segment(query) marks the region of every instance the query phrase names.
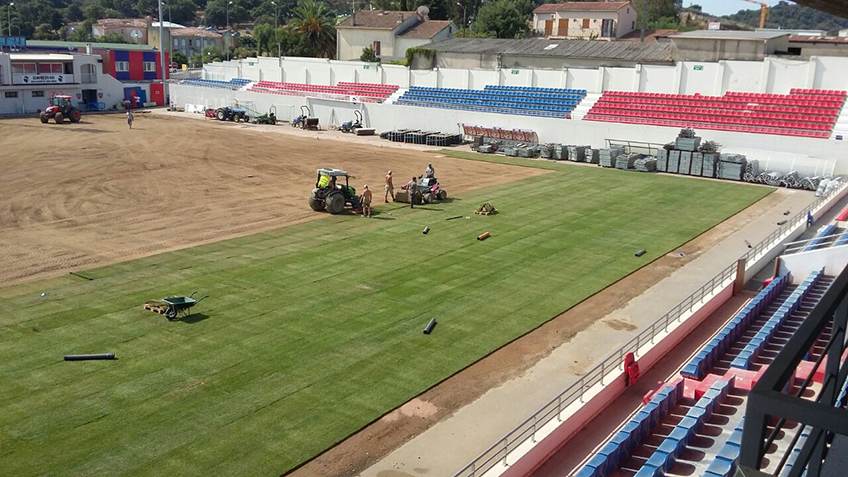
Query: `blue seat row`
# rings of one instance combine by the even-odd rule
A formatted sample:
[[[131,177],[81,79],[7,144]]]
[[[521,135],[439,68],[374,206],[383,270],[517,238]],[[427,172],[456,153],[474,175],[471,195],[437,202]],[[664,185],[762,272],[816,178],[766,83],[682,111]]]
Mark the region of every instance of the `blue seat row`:
[[[751,324],[785,288],[789,281],[789,274],[784,274],[774,279],[764,288],[729,321],[684,367],[681,372],[683,376],[699,380],[703,378],[712,367],[716,360],[731,346],[737,341]]]
[[[587,93],[587,90],[583,89],[574,89],[566,88],[562,89],[558,88],[531,87],[517,86],[505,86],[488,85],[483,88],[489,90],[519,92],[546,93],[578,94],[584,97]]]
[[[493,113],[544,117],[561,118],[567,117],[568,112],[558,111],[521,109],[510,107],[496,106],[480,106],[424,101],[412,101],[400,99],[395,103],[397,104],[422,107],[426,107],[448,109],[477,111]]]
[[[720,380],[715,382],[687,413],[655,450],[635,475],[639,477],[653,477],[662,476],[673,467],[676,460],[688,445],[707,419],[714,413],[716,407],[725,400],[730,389],[729,381]]]
[[[839,246],[848,244],[848,231],[847,231],[845,232],[844,232],[834,241],[833,246]]]
[[[447,94],[424,91],[410,91],[404,93],[402,97],[409,98],[431,98],[439,100],[474,100],[492,102],[510,102],[521,103],[544,104],[555,104],[575,106],[580,103],[581,98],[576,98],[554,97],[550,98],[534,97],[526,97],[509,95],[485,94]]]
[[[249,83],[251,80],[239,78],[235,78],[228,81],[202,79],[186,79],[181,81],[181,84],[214,88],[227,89],[234,90],[239,89]]]
[[[511,97],[534,97],[544,99],[566,98],[571,99],[582,100],[586,95],[585,91],[579,90],[572,91],[568,90],[543,89],[535,90],[532,88],[519,88],[507,90],[488,86],[484,90],[429,87],[412,86],[409,91],[414,92],[421,92],[448,95],[456,95],[460,96],[475,95],[510,96]]]
[[[833,234],[837,230],[836,224],[831,223],[820,228],[815,237],[811,240],[802,248],[802,252],[811,250],[815,250],[819,245],[825,241],[825,237]]]
[[[616,470],[644,440],[678,402],[682,396],[683,390],[683,380],[679,380],[675,386],[665,386],[653,395],[650,401],[632,418],[599,450],[587,462],[574,476],[578,477],[606,477]]]
[[[735,474],[737,461],[741,451],[742,437],[744,422],[744,417],[736,427],[724,445],[719,451],[705,473],[703,477],[730,477]]]
[[[803,299],[823,274],[823,270],[818,270],[810,273],[807,277],[780,306],[777,310],[762,327],[745,347],[734,359],[731,363],[731,367],[742,369],[750,369],[753,359],[765,345],[775,332],[791,314],[798,309]]]
[[[419,100],[439,102],[444,102],[460,104],[479,104],[484,105],[500,103],[508,103],[513,104],[518,107],[533,105],[555,107],[565,107],[571,110],[578,102],[565,100],[558,100],[544,101],[532,99],[512,98],[473,98],[447,97],[423,93],[406,93],[398,99],[409,100]]]

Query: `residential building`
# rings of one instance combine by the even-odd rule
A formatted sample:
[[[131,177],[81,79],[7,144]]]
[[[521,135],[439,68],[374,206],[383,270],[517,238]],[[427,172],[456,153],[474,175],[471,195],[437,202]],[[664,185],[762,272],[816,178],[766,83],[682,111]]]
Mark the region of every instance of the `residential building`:
[[[117,34],[129,42],[139,44],[148,44],[148,29],[151,23],[151,17],[145,18],[111,18],[101,19],[92,25],[92,35],[96,37],[102,37],[111,33]]]
[[[342,21],[337,27],[337,60],[358,60],[365,48],[371,47],[379,58],[388,60],[404,59],[407,49],[438,41],[449,40],[457,29],[451,21],[429,20],[427,7],[419,7],[418,11],[359,11]]]
[[[48,40],[27,40],[23,50],[28,53],[43,52],[66,53],[81,53],[99,55],[102,61],[102,69],[104,74],[108,74],[120,81],[148,81],[161,80],[162,76],[160,57],[157,49],[148,45],[89,42],[56,41]],[[169,61],[169,57],[166,51],[166,65]]]
[[[617,39],[636,29],[637,12],[628,0],[617,2],[573,2],[542,4],[533,11],[533,31],[548,38],[577,39]]]
[[[185,27],[181,28],[173,28],[169,29],[172,54],[178,52],[183,54],[190,60],[192,56],[200,54],[207,48],[212,47],[220,50],[224,50],[224,36],[216,31],[195,27]],[[158,31],[156,39],[158,43]]]

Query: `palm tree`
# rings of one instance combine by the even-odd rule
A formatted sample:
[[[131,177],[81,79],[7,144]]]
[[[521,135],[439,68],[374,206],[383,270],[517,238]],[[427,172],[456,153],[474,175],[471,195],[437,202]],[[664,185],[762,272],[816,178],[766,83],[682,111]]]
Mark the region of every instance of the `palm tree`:
[[[290,23],[294,31],[300,35],[307,48],[316,56],[331,58],[335,55],[336,41],[335,17],[327,8],[324,3],[320,3],[314,0],[301,0],[293,11],[293,18]]]

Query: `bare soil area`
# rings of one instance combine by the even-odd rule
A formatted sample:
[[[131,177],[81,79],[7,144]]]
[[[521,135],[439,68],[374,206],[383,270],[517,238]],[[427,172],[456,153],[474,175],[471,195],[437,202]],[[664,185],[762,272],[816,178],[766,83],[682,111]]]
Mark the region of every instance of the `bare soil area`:
[[[437,154],[321,139],[321,133],[307,135],[278,134],[252,126],[184,119],[161,114],[137,114],[135,127],[129,131],[122,115],[86,115],[81,124],[43,125],[35,118],[0,120],[0,168],[4,182],[0,195],[0,283],[7,284],[31,280],[261,231],[323,217],[305,204],[319,167],[343,168],[356,177],[353,182],[358,191],[367,183],[374,191],[377,205],[382,202],[383,176],[391,168],[397,188],[432,162],[444,187],[451,195],[544,173],[540,170],[449,158]]]

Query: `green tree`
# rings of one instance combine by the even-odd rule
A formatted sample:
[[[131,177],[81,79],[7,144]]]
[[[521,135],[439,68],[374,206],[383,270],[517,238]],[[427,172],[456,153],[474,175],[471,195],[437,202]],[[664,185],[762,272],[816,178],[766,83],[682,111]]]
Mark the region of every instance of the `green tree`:
[[[76,2],[71,2],[66,9],[65,13],[65,17],[68,21],[73,22],[82,20],[84,17],[83,11],[80,3]]]
[[[228,2],[232,1],[232,5],[229,5],[229,21],[230,25],[244,21],[249,18],[249,10],[244,6],[248,4],[245,0],[208,0],[204,14],[207,24],[222,27],[227,25],[227,18]]]
[[[41,24],[36,27],[33,34],[33,38],[39,40],[54,40],[59,39],[59,35],[52,29],[51,25],[47,24]]]
[[[276,54],[276,48],[275,31],[273,26],[268,24],[260,24],[253,28],[253,39],[255,40],[257,52],[261,55],[266,54],[270,54],[272,50]]]
[[[168,7],[163,6],[163,15],[166,20],[170,14],[170,21],[180,24],[194,24],[196,21],[196,13],[198,9],[198,5],[193,0],[168,0]]]
[[[302,36],[303,43],[308,49],[311,56],[331,58],[335,55],[336,39],[335,18],[325,5],[315,0],[301,0],[293,12],[293,18],[289,24],[294,32]]]
[[[186,55],[181,52],[177,51],[176,51],[172,53],[171,61],[180,65],[185,64],[189,64],[189,60],[186,56]]]
[[[96,40],[100,42],[111,43],[131,43],[120,34],[115,32],[109,32],[104,35],[96,38]]]
[[[360,57],[360,61],[367,62],[379,62],[379,59],[375,53],[372,47],[365,47],[362,52]]]
[[[477,17],[471,29],[476,33],[498,38],[521,38],[527,35],[529,29],[528,20],[533,4],[528,0],[495,0],[481,7]]]

